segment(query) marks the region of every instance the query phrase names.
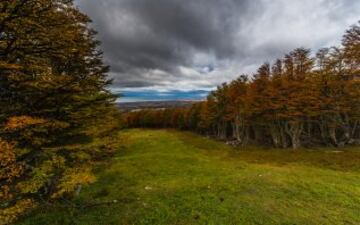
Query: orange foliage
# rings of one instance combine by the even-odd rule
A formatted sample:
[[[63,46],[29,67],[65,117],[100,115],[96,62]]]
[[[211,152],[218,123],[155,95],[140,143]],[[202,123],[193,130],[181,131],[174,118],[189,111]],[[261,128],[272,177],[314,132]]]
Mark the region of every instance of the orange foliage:
[[[252,77],[243,75],[236,80],[218,86],[217,90],[210,93],[206,101],[196,104],[189,108],[158,110],[149,110],[127,113],[124,118],[129,127],[171,127],[192,130],[214,136],[221,139],[234,139],[237,143],[245,144],[249,142],[285,148],[290,147],[295,149],[301,146],[324,145],[342,146],[348,144],[360,144],[360,25],[355,25],[345,33],[343,40],[343,46],[339,48],[321,49],[313,59],[310,49],[300,48],[296,49],[287,54],[281,59],[276,60],[273,65],[265,62]]]
[[[37,125],[46,123],[47,121],[43,119],[39,118],[36,118],[28,116],[18,116],[14,117],[10,117],[7,122],[7,123],[4,128],[6,130],[13,130],[25,128],[29,126]]]
[[[16,202],[16,204],[12,206],[5,209],[0,209],[0,225],[10,224],[11,223],[15,221],[18,217],[18,216],[22,214],[26,211],[30,209],[36,205],[36,204],[33,200],[29,199],[24,199]]]

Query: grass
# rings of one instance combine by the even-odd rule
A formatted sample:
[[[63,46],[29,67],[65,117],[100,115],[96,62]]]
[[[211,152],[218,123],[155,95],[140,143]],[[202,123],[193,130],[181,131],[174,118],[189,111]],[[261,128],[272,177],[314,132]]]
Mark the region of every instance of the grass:
[[[269,150],[252,147],[248,149],[234,149],[222,143],[190,133],[168,130],[145,130],[135,129],[121,132],[119,136],[122,144],[113,159],[105,166],[98,168],[98,181],[84,189],[72,203],[58,203],[51,207],[42,207],[17,223],[23,225],[46,224],[59,225],[71,224],[102,225],[121,224],[186,225],[197,224],[220,225],[256,224],[297,224],[301,225],[310,224],[318,225],[323,224],[360,224],[360,149],[353,148],[337,150],[333,149],[314,149],[294,151],[286,150]]]

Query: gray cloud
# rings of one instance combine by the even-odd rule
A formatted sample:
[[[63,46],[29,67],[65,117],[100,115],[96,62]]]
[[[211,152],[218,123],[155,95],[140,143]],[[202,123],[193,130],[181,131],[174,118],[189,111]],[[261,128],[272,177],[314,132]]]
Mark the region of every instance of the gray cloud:
[[[360,2],[356,0],[296,0],[292,1],[284,0],[178,0],[76,0],[77,5],[94,20],[93,25],[99,34],[106,61],[111,67],[111,75],[114,79],[114,86],[122,88],[157,88],[180,89],[210,88],[222,82],[231,80],[241,73],[255,71],[256,67],[264,61],[271,61],[296,47],[303,46],[315,49],[329,45],[338,44],[345,29],[359,19],[360,11]]]

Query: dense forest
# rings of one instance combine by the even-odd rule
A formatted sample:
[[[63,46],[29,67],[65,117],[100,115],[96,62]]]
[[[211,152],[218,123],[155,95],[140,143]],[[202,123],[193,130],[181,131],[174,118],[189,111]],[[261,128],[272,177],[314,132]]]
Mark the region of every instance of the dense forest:
[[[0,224],[9,224],[29,208],[67,196],[80,188],[82,184],[91,183],[95,178],[91,172],[91,163],[110,153],[110,147],[91,140],[107,135],[117,124],[107,122],[118,113],[113,103],[114,97],[105,89],[109,82],[106,77],[108,67],[103,64],[102,54],[98,49],[99,42],[95,38],[96,32],[89,28],[90,19],[75,7],[72,0],[16,0],[12,1],[0,1]],[[78,141],[91,143],[88,145],[75,145]]]
[[[234,139],[239,145],[258,144],[280,148],[291,148],[296,149],[302,146],[341,146],[360,143],[360,23],[349,28],[343,37],[341,46],[321,49],[313,57],[310,50],[305,48],[298,48],[285,55],[282,59],[278,59],[272,64],[264,62],[253,76],[242,75],[237,79],[229,83],[225,83],[209,94],[206,101],[197,103],[188,108],[178,109],[152,110],[145,110],[124,114],[123,119],[128,127],[175,128],[190,130],[222,139]]]

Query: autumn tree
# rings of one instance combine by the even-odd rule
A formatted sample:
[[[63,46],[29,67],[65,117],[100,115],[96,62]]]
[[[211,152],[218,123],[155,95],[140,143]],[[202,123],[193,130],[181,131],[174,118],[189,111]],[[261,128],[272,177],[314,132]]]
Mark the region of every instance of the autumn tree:
[[[5,204],[0,205],[0,220],[10,221],[17,217],[10,212],[20,212],[29,207],[29,203],[46,198],[57,198],[76,189],[80,184],[94,181],[86,160],[97,154],[95,150],[57,148],[62,143],[82,136],[95,137],[100,132],[107,132],[114,124],[107,123],[105,119],[110,119],[117,114],[113,104],[113,96],[105,89],[109,82],[106,77],[107,68],[102,61],[102,54],[98,48],[99,43],[95,38],[96,32],[89,28],[90,19],[75,7],[72,0],[15,0],[13,1],[0,1],[0,138],[1,142],[0,149],[3,154],[0,158],[0,177],[1,195],[6,197]],[[81,160],[75,160],[84,155],[89,155]],[[17,167],[10,173],[5,171]]]
[[[239,144],[253,143],[282,148],[291,148],[296,149],[302,147],[321,145],[342,146],[350,144],[360,144],[360,31],[359,23],[347,30],[343,38],[342,46],[320,49],[313,58],[310,50],[305,48],[298,48],[278,59],[273,64],[265,63],[260,66],[256,73],[251,76],[243,75],[231,82],[222,84],[209,94],[205,101],[195,104],[189,109],[164,110],[163,118],[172,118],[169,126],[184,129],[188,129],[218,138],[228,140],[234,139]],[[157,118],[153,117],[153,122],[157,123]]]
[[[249,111],[250,105],[248,99],[248,77],[245,75],[241,75],[239,78],[233,81],[229,85],[229,89],[228,96],[230,104],[227,105],[226,110],[227,114],[226,116],[227,120],[231,121],[232,131],[233,137],[239,142],[244,145],[248,143],[247,142],[249,137],[249,117],[250,113]]]

